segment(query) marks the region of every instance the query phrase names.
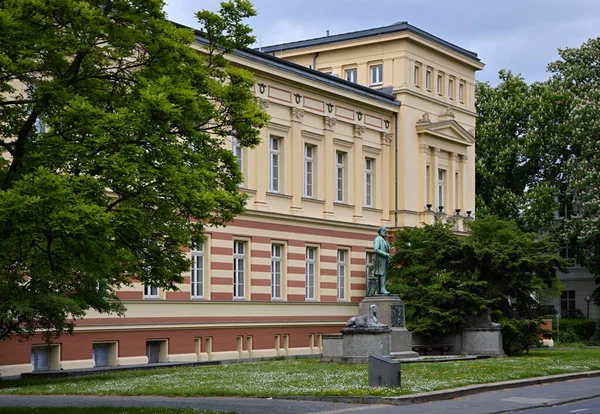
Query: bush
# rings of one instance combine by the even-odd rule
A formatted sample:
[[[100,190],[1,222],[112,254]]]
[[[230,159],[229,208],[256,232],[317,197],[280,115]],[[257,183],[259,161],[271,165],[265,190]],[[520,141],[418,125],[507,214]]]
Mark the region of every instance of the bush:
[[[582,339],[570,328],[565,330],[560,330],[557,337],[559,343],[575,343],[580,341]]]
[[[528,352],[531,347],[539,346],[541,342],[540,335],[542,330],[539,320],[504,318],[501,320],[503,340],[503,348],[505,353],[509,356],[513,356]]]
[[[591,339],[594,335],[596,324],[594,321],[589,321],[585,319],[560,319],[559,334],[559,342],[564,340],[561,337],[562,333],[570,331],[580,340],[587,341]],[[556,328],[556,322],[554,322],[554,328]],[[565,342],[572,342],[570,341],[564,341]]]

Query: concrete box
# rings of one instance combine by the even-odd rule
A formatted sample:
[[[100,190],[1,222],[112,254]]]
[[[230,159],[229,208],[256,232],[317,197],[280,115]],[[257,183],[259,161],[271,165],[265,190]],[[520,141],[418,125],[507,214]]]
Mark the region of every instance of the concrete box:
[[[369,386],[374,387],[401,387],[401,371],[400,362],[380,355],[371,355],[369,358],[369,366],[368,370],[369,378]]]

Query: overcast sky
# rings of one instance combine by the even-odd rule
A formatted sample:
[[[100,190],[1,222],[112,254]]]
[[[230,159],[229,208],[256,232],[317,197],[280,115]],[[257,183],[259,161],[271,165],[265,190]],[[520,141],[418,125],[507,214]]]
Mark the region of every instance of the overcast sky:
[[[488,81],[493,85],[499,83],[497,74],[500,69],[509,69],[514,73],[521,73],[527,82],[547,80],[546,64],[559,59],[557,48],[577,47],[590,38],[600,37],[600,0],[364,0],[254,0],[253,3],[259,15],[248,20],[260,45],[264,46],[324,36],[329,29],[331,35],[390,25],[400,21],[404,21],[456,45],[477,53],[482,62],[486,64],[485,69],[477,73],[477,80]],[[215,12],[219,9],[219,0],[167,0],[166,11],[170,20],[199,29],[194,13],[204,8]]]

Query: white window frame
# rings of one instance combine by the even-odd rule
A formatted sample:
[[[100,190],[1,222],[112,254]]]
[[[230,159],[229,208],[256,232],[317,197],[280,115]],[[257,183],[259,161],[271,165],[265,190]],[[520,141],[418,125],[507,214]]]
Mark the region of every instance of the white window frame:
[[[371,86],[382,85],[383,83],[383,64],[378,64],[374,65],[370,65],[370,84]]]
[[[281,156],[280,157],[281,149],[281,138],[277,137],[270,137],[269,144],[269,191],[274,192],[280,192],[281,170],[280,166]]]
[[[366,273],[367,279],[370,278],[374,277],[373,271],[373,267],[375,258],[375,253],[371,251],[367,251],[366,254]]]
[[[236,159],[238,165],[241,172],[243,172],[243,148],[235,136],[231,136],[232,148],[232,152]]]
[[[204,298],[204,284],[205,264],[204,245],[200,245],[196,248],[191,250],[192,265],[191,270],[190,284],[191,294],[191,298],[195,299]]]
[[[413,69],[413,78],[414,86],[416,87],[420,87],[420,72],[421,68],[420,65],[416,64],[415,65]]]
[[[305,300],[316,300],[316,265],[317,247],[306,246],[305,261]]]
[[[347,260],[348,250],[342,249],[338,249],[337,252],[337,297],[338,301],[345,301],[346,299]]]
[[[155,286],[151,285],[144,285],[144,299],[158,299],[159,297],[159,288]]]
[[[281,244],[272,244],[271,253],[271,300],[282,300],[283,280],[283,256],[284,246]]]
[[[336,169],[335,182],[335,201],[342,203],[344,202],[345,190],[344,192],[345,182],[345,171],[346,153],[340,151],[336,151],[335,156]]]
[[[357,83],[357,68],[351,68],[345,70],[345,79],[350,82],[355,83]]]
[[[438,169],[438,207],[444,206],[445,190],[445,181],[446,171],[442,169]]]
[[[314,154],[316,147],[312,145],[305,144],[304,153],[304,196],[310,198],[314,198]]]
[[[233,245],[233,299],[245,299],[245,286],[246,264],[246,250],[247,242],[239,240],[234,240]]]
[[[425,80],[425,87],[427,91],[431,91],[431,83],[432,71],[431,69],[427,69],[426,71]]]
[[[369,207],[373,207],[373,177],[375,160],[371,158],[365,158],[365,206]]]

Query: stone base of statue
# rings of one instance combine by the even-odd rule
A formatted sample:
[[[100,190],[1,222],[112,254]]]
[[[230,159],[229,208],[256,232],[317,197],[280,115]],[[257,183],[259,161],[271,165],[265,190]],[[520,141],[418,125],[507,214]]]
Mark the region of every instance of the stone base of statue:
[[[386,356],[390,354],[390,337],[391,329],[387,327],[377,327],[365,328],[347,327],[342,330],[343,339],[342,348],[342,354],[340,361],[344,363],[368,363],[369,355],[382,355]]]
[[[412,351],[412,333],[406,329],[405,318],[405,310],[403,302],[398,295],[380,295],[376,296],[367,296],[360,302],[359,309],[361,314],[367,312],[371,305],[377,305],[379,322],[390,327],[390,350],[389,354],[379,354],[382,355],[389,355],[394,358],[400,359],[409,358],[415,358],[420,355],[416,352]]]

